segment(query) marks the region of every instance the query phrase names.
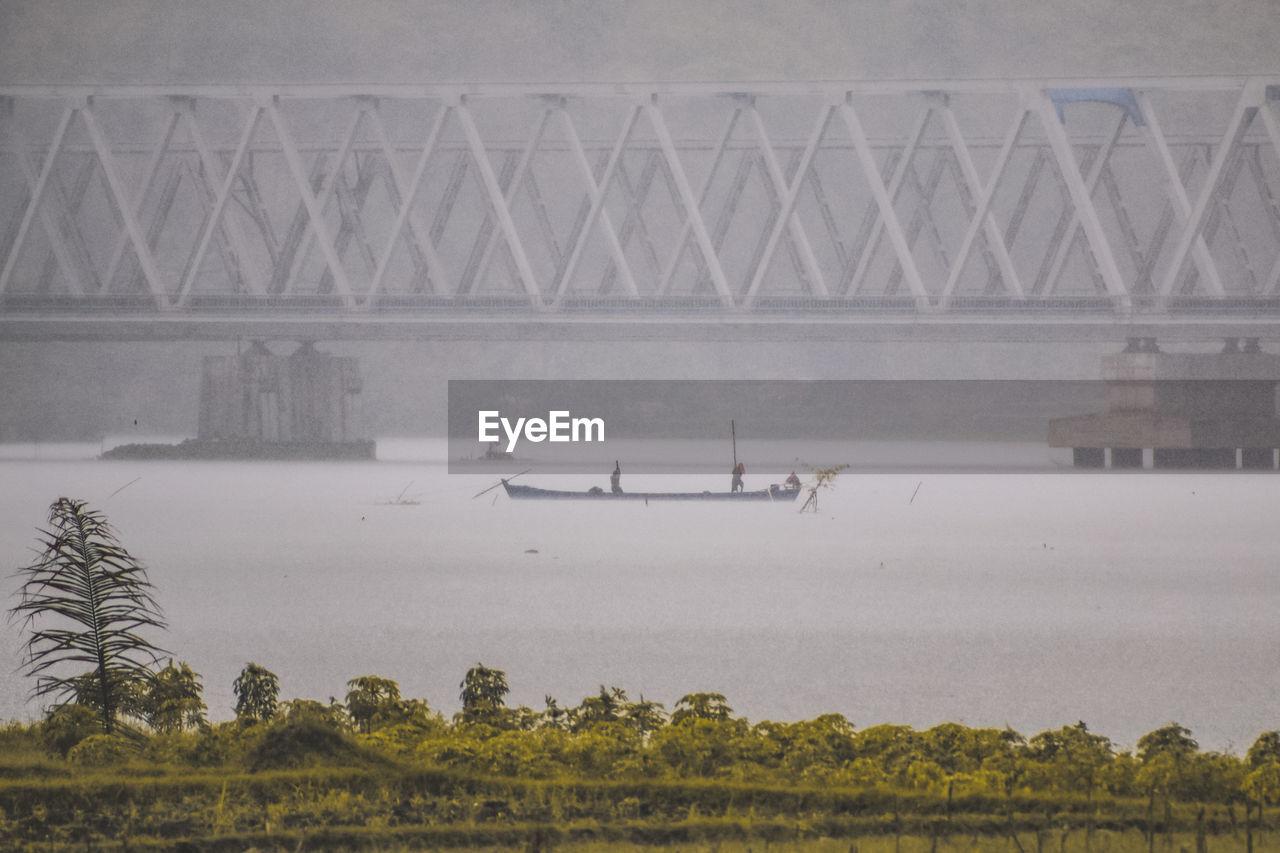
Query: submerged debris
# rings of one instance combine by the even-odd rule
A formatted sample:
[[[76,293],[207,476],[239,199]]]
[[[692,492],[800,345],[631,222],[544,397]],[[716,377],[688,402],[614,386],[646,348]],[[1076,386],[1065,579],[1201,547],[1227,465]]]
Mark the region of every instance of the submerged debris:
[[[411,480],[400,493],[394,499],[384,502],[387,505],[418,505],[422,502],[418,498],[417,494],[406,496],[409,488],[414,484]]]

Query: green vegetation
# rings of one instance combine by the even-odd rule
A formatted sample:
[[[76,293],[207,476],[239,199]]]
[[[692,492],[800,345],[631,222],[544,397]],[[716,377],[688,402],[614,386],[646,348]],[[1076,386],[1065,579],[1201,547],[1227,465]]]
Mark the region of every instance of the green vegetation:
[[[858,727],[837,713],[797,722],[751,721],[736,715],[724,694],[692,692],[666,707],[610,685],[568,707],[548,696],[542,709],[508,706],[506,673],[477,663],[459,684],[462,710],[448,720],[425,700],[405,698],[393,679],[369,674],[346,681],[345,701],[280,700],[277,676],[250,662],[235,681],[236,720],[208,723],[198,673],[172,659],[159,670],[128,668],[128,678],[71,678],[44,695],[57,700],[42,721],[0,726],[0,850],[380,850],[463,848],[639,850],[656,846],[721,853],[782,849],[875,853],[923,851],[1251,851],[1280,846],[1280,731],[1261,734],[1244,757],[1202,751],[1187,729],[1173,722],[1142,736],[1134,752],[1122,751],[1081,722],[1025,738],[1016,731],[945,723],[923,731],[900,725]],[[158,627],[154,602],[143,594],[118,605],[122,613]],[[47,573],[14,610],[25,618],[58,579]],[[51,573],[63,549],[53,549],[38,563]],[[58,503],[70,518],[88,516],[82,505]],[[66,572],[82,572],[84,560],[67,560]],[[135,579],[137,563],[116,555]],[[28,624],[34,638],[51,630]],[[74,654],[63,665],[83,666]]]
[[[129,738],[104,733],[94,712],[72,721],[74,704],[64,706],[39,723],[0,729],[0,849],[236,850],[482,848],[695,845],[692,849],[757,849],[920,850],[1261,850],[1280,840],[1274,812],[1279,767],[1269,750],[1280,734],[1266,732],[1245,758],[1198,751],[1183,728],[1173,723],[1144,737],[1136,754],[1115,751],[1108,740],[1078,724],[1024,738],[1015,732],[947,723],[922,731],[890,724],[858,729],[837,713],[799,722],[750,722],[735,715],[719,694],[690,694],[666,720],[659,705],[608,687],[567,709],[551,701],[544,710],[497,705],[483,721],[447,720],[423,701],[402,699],[392,680],[366,676],[351,681],[356,706],[301,700],[285,701],[269,721],[243,719]],[[841,847],[822,847],[820,839],[842,839]]]
[[[145,570],[119,543],[103,515],[87,509],[83,501],[61,498],[50,507],[49,529],[41,534],[42,549],[36,562],[19,571],[25,579],[13,615],[22,618],[30,633],[26,646],[26,674],[36,677],[35,695],[52,696],[96,710],[106,733],[112,734],[120,712],[134,710],[160,650],[140,635],[139,630],[163,627],[158,607],[152,598]],[[88,673],[75,671],[88,666]]]
[[[275,716],[278,706],[278,680],[276,675],[265,668],[250,662],[244,668],[233,684],[233,691],[237,698],[235,712],[237,720],[248,722],[267,722]]]
[[[847,463],[823,468],[817,468],[804,464],[805,469],[813,476],[813,481],[808,487],[809,496],[801,508],[800,513],[808,511],[818,513],[818,497],[821,489],[834,489],[839,474],[850,467]]]

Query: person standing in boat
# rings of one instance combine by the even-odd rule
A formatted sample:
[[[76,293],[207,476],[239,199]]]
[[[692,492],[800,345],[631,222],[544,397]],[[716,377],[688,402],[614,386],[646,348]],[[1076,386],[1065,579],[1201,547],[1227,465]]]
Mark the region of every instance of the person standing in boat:
[[[622,494],[623,490],[621,489],[620,482],[621,472],[619,463],[616,459],[615,464],[615,468],[610,476],[611,489],[613,494]]]
[[[799,490],[801,486],[801,482],[796,473],[793,470],[784,482],[784,486],[788,490],[794,491]]]
[[[734,493],[743,491],[743,475],[745,471],[745,464],[739,461],[732,470],[731,491]]]

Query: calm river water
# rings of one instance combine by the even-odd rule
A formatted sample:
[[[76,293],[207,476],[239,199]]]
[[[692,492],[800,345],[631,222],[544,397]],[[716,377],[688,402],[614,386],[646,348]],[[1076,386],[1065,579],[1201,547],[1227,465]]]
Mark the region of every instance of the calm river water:
[[[812,515],[781,505],[513,502],[498,492],[471,497],[502,473],[447,474],[443,458],[412,442],[383,442],[380,461],[364,463],[100,462],[53,448],[11,449],[0,462],[0,543],[10,595],[18,586],[10,571],[29,561],[49,504],[61,494],[85,499],[109,516],[127,548],[146,563],[170,627],[154,639],[202,674],[211,718],[232,717],[232,681],[246,661],[258,662],[279,674],[282,698],[342,698],[347,679],[371,673],[398,680],[402,692],[452,714],[462,674],[477,661],[507,671],[511,702],[541,708],[547,694],[568,705],[608,684],[671,706],[684,692],[721,691],[751,721],[843,713],[859,727],[890,721],[924,728],[948,720],[1033,733],[1081,720],[1124,746],[1170,720],[1189,726],[1204,748],[1244,751],[1260,731],[1280,728],[1280,476],[1265,473],[1073,472],[1044,463],[1002,472],[924,464],[855,465]],[[40,712],[19,669],[20,625],[0,623],[0,717],[30,719]],[[725,474],[626,476],[630,490],[726,488]],[[524,477],[531,484],[571,488],[606,485],[607,469],[598,476]],[[802,458],[857,462],[863,450],[831,445]],[[748,470],[749,489],[786,476],[786,464],[768,476]]]

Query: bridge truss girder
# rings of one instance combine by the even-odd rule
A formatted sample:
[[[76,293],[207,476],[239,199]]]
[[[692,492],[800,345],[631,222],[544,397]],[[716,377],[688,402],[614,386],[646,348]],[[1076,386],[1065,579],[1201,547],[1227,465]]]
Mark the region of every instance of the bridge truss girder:
[[[0,87],[0,326],[55,317],[106,320],[114,316],[200,322],[230,315],[269,320],[325,314],[325,322],[421,319],[425,323],[646,317],[731,322],[807,317],[823,323],[1070,323],[1132,324],[1280,326],[1279,78],[1172,78],[1132,80],[767,85],[368,87]]]

